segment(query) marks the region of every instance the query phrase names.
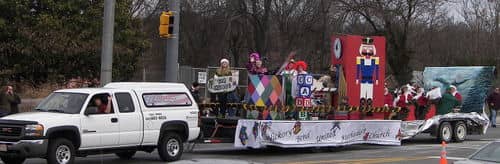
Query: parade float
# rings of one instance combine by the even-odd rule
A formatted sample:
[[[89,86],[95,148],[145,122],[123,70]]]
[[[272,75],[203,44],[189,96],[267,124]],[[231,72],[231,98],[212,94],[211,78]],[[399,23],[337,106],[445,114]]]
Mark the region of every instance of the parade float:
[[[489,121],[484,111],[484,102],[487,92],[492,83],[494,67],[430,67],[425,69],[424,74],[425,88],[429,90],[429,94],[438,96],[445,91],[439,88],[446,88],[453,84],[458,86],[457,90],[464,94],[462,108],[452,113],[441,115],[436,115],[436,105],[431,103],[427,106],[423,120],[415,117],[416,107],[409,101],[404,107],[393,107],[384,103],[385,66],[386,61],[385,50],[385,38],[379,36],[367,37],[350,35],[332,36],[332,72],[328,78],[307,73],[290,73],[286,68],[287,62],[276,75],[249,75],[246,95],[243,103],[234,103],[224,104],[227,108],[239,110],[236,117],[219,118],[206,115],[200,115],[200,125],[203,135],[200,141],[206,143],[233,142],[235,147],[262,148],[269,146],[274,146],[286,148],[295,147],[305,147],[342,146],[356,144],[400,145],[402,139],[408,139],[420,133],[429,133],[434,136],[440,141],[464,141],[467,134],[482,134],[486,133]],[[233,77],[216,77],[207,85],[215,93],[234,90],[236,84]],[[201,113],[208,109],[213,110],[220,108],[221,104],[216,103],[200,104]]]

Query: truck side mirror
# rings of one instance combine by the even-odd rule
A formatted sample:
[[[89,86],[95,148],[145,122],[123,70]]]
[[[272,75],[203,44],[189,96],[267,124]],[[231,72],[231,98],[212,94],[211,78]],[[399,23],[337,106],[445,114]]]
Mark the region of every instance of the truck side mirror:
[[[85,117],[86,116],[93,114],[98,114],[98,110],[97,107],[87,107],[84,113]]]

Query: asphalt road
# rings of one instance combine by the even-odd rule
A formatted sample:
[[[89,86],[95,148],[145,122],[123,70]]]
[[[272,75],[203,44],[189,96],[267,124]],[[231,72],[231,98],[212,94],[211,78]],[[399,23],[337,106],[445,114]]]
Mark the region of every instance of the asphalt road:
[[[186,151],[181,161],[173,162],[179,164],[201,163],[212,164],[264,163],[287,164],[319,164],[342,163],[374,164],[379,163],[399,163],[403,164],[438,163],[441,150],[441,146],[430,136],[423,134],[409,140],[404,141],[401,146],[358,145],[346,146],[347,147],[324,149],[282,149],[272,150],[268,149],[258,150],[250,150],[233,148],[232,144],[198,144],[191,153]],[[490,128],[486,135],[477,136],[469,136],[465,142],[449,144],[447,148],[447,155],[450,162],[467,156],[472,153],[485,144],[493,140],[500,139],[500,128]],[[132,164],[155,163],[165,163],[160,161],[156,151],[151,154],[140,152],[131,160],[121,160],[112,154],[91,156],[84,158],[77,158],[76,163],[81,164],[93,163],[94,164]],[[41,159],[30,159],[25,162],[32,164],[46,163]]]

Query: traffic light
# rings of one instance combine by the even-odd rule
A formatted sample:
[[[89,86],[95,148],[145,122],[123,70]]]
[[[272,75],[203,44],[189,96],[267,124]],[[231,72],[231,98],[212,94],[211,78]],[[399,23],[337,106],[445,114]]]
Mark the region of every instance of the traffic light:
[[[170,38],[174,35],[172,35],[173,31],[174,17],[173,12],[169,11],[164,11],[160,16],[160,20],[159,33],[160,37],[165,38]]]

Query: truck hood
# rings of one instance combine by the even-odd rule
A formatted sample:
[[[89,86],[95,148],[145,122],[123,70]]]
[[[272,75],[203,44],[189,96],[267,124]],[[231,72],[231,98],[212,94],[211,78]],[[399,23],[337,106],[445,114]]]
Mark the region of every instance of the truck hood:
[[[35,121],[41,123],[49,121],[53,121],[55,119],[59,119],[57,118],[63,119],[69,117],[67,116],[71,116],[71,114],[58,113],[54,112],[28,112],[24,113],[19,113],[11,115],[6,116],[1,118],[3,120],[14,120],[31,121]]]

